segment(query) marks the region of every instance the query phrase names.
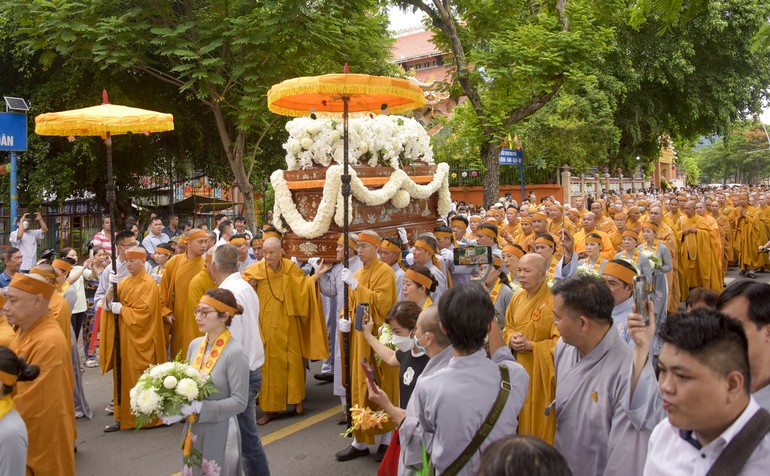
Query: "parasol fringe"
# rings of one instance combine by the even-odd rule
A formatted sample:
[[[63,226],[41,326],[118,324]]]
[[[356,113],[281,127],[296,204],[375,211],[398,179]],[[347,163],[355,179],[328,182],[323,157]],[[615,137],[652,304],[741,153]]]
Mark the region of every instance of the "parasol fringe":
[[[137,124],[114,125],[106,124],[95,124],[92,122],[81,121],[65,122],[38,122],[35,127],[35,133],[39,135],[62,136],[87,136],[102,135],[108,133],[115,135],[131,133],[156,132],[161,132],[174,130],[173,118],[168,121],[160,121]]]
[[[286,97],[307,94],[334,94],[350,96],[355,99],[355,95],[393,96],[390,102],[408,101],[406,107],[396,104],[387,103],[389,111],[393,113],[411,110],[424,106],[425,98],[422,91],[411,91],[403,88],[392,86],[337,84],[308,84],[295,86],[274,86],[268,93],[268,108],[273,112],[284,115],[295,116],[307,115],[308,111],[301,111],[290,109],[275,103]],[[319,103],[317,108],[319,112],[329,112]],[[370,112],[378,112],[379,106]]]

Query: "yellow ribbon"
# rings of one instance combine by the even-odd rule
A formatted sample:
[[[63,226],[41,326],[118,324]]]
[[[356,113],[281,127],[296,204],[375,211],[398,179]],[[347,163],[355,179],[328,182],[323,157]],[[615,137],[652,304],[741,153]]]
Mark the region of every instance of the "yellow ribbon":
[[[229,329],[225,329],[216,339],[209,355],[204,364],[204,359],[208,336],[202,340],[193,362],[192,366],[196,369],[201,371],[205,375],[209,375],[212,369],[213,369],[222,353],[222,351],[232,337]],[[184,441],[183,452],[184,456],[190,456],[192,449],[192,425],[197,421],[198,415],[192,414],[187,417],[188,423],[187,433]]]

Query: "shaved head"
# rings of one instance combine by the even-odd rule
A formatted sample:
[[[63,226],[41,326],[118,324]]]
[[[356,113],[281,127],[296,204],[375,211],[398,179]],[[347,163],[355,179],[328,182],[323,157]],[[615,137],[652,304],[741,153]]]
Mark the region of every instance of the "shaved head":
[[[520,265],[523,264],[527,264],[532,266],[541,271],[545,271],[546,267],[546,263],[545,259],[540,254],[532,253],[528,253],[523,256],[519,261]]]

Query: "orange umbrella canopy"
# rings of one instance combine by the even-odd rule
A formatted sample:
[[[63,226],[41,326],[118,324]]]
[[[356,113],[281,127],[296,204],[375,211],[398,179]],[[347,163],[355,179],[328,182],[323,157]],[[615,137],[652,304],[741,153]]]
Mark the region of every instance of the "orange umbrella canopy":
[[[124,106],[109,104],[105,90],[103,104],[86,108],[42,114],[35,117],[35,133],[40,135],[63,136],[104,136],[108,133],[114,135],[131,133],[158,132],[174,130],[173,115],[136,108]]]
[[[379,112],[386,109],[391,113],[404,112],[425,106],[424,93],[418,85],[408,80],[388,77],[344,73],[346,74],[330,74],[312,77],[303,77],[287,80],[273,86],[268,92],[268,107],[272,112],[283,115],[297,117],[315,113],[343,114],[343,97],[349,97],[349,112]]]

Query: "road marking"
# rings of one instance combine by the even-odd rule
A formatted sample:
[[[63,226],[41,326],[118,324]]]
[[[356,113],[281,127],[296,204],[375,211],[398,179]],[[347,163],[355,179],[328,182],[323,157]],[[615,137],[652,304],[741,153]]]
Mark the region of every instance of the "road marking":
[[[271,443],[287,437],[306,428],[316,424],[342,412],[342,406],[338,405],[315,415],[306,418],[298,422],[266,435],[260,438],[263,447]],[[172,474],[172,476],[182,476],[181,472]]]
[[[298,422],[271,433],[260,438],[263,446],[266,446],[271,443],[289,436],[299,431],[318,423],[342,412],[342,406],[338,405],[320,413],[311,416]]]

